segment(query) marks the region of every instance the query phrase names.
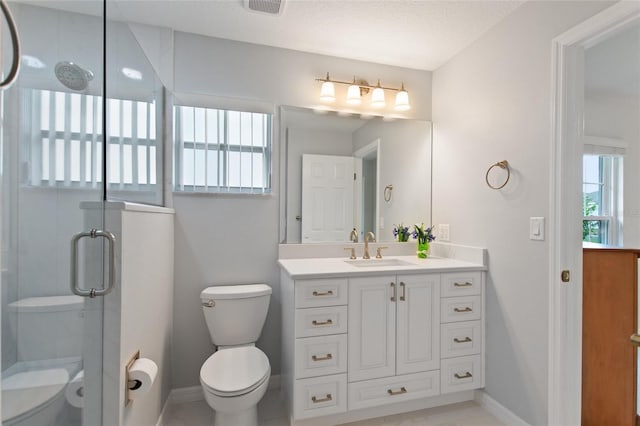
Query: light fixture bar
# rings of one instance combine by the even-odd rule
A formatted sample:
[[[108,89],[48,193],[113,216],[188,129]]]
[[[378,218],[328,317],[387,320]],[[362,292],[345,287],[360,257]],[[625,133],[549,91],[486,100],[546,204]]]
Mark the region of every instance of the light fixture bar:
[[[361,82],[355,82],[358,86],[367,88],[371,89],[375,89],[379,87],[385,90],[397,91],[397,92],[401,91],[405,91],[405,89],[381,86],[375,85],[376,86],[371,85]],[[329,82],[337,84],[345,85],[349,86],[354,84],[353,81],[346,81],[336,80],[329,78],[328,73],[326,78],[316,78],[315,81],[325,82]]]

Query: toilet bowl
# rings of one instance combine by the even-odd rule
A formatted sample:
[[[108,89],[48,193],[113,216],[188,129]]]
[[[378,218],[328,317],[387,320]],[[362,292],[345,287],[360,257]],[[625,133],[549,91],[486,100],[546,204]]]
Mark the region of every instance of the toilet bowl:
[[[200,378],[206,401],[215,411],[215,426],[221,426],[232,425],[257,426],[257,405],[267,390],[271,370],[268,359],[264,353],[254,346],[221,349],[210,356],[201,368]]]
[[[213,343],[218,346],[218,350],[207,359],[201,368],[200,379],[206,401],[215,412],[214,426],[257,426],[257,405],[266,392],[271,371],[269,361],[266,355],[254,345],[261,333],[268,309],[271,292],[271,288],[263,283],[246,285],[209,287],[201,292],[201,302],[206,322]]]

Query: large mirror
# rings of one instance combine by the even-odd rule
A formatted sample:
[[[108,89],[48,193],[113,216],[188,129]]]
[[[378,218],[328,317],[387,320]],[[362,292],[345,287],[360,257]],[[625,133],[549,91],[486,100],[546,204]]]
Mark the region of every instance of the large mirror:
[[[402,223],[410,227],[415,223],[431,224],[431,123],[426,121],[398,119],[390,120],[379,117],[364,117],[287,106],[280,109],[281,160],[282,175],[281,184],[281,239],[283,243],[308,243],[347,242],[353,239],[353,229],[361,243],[368,232],[374,232],[377,241],[395,241],[393,227]]]

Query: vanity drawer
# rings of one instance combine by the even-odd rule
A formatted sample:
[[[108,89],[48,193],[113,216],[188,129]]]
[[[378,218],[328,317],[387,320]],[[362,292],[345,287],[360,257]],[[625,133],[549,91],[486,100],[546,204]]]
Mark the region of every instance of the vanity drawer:
[[[380,405],[434,396],[439,395],[440,385],[440,370],[435,370],[427,372],[355,382],[348,384],[348,398],[349,410],[361,409],[365,408],[376,407]]]
[[[477,354],[481,352],[482,343],[481,332],[481,321],[470,321],[466,322],[456,322],[441,325],[441,358],[447,358]]]
[[[347,305],[348,295],[348,280],[345,278],[338,278],[334,279],[295,280],[295,308],[301,308],[326,306]]]
[[[346,412],[347,408],[347,379],[346,374],[340,374],[329,376],[298,380],[294,380],[294,399],[293,416],[296,420],[331,414]]]
[[[341,373],[346,373],[347,369],[347,334],[304,338],[295,340],[295,377],[296,379]]]
[[[441,276],[441,297],[452,297],[477,295],[481,294],[481,272],[458,272],[454,273],[443,273]]]
[[[481,296],[470,296],[466,297],[461,297],[445,298],[441,299],[441,322],[445,323],[463,321],[477,320],[481,318]]]
[[[469,356],[445,359],[441,362],[441,394],[467,390],[475,389],[482,387],[482,378],[481,355]]]
[[[347,333],[347,306],[333,306],[329,307],[296,309],[295,316],[295,338],[336,334]]]

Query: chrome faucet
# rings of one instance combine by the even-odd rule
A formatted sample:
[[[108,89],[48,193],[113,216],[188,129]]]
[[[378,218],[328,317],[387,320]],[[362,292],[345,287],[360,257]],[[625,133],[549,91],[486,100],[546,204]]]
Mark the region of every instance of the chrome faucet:
[[[354,243],[358,243],[358,234],[355,227],[354,227],[349,236],[349,240]]]
[[[376,241],[374,233],[370,231],[365,235],[364,244],[364,252],[363,259],[370,259],[369,251],[369,247],[368,245],[371,238],[372,243]]]

